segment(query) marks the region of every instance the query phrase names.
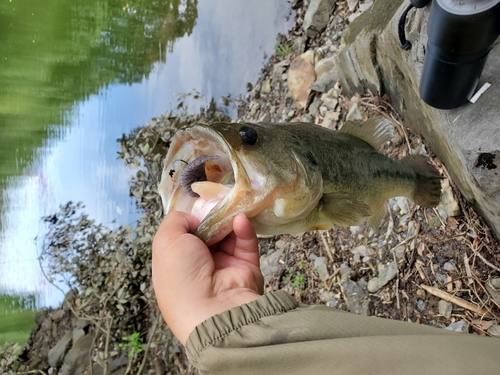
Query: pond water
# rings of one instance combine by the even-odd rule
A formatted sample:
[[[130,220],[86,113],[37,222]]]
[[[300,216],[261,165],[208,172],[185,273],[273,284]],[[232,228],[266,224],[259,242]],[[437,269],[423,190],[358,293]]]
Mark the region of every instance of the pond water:
[[[290,4],[285,0],[139,0],[135,1],[115,0],[5,0],[0,3],[0,295],[33,299],[37,307],[59,305],[64,295],[44,279],[37,256],[44,230],[40,217],[53,213],[67,201],[83,202],[90,217],[108,225],[133,224],[137,214],[129,194],[128,179],[131,173],[117,157],[118,146],[117,139],[131,130],[177,106],[177,94],[198,90],[207,99],[245,93],[246,82],[255,82],[265,60],[264,56],[274,53],[277,33],[286,33],[291,26]]]

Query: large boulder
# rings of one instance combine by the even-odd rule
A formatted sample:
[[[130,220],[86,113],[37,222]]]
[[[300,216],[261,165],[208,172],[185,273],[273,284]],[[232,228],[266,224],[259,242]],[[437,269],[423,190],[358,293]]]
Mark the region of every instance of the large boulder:
[[[475,104],[470,103],[453,110],[438,110],[428,105],[419,98],[419,84],[423,66],[427,41],[427,23],[429,15],[430,5],[422,9],[413,9],[409,12],[406,24],[406,34],[412,45],[411,50],[405,51],[400,48],[397,32],[399,18],[404,9],[408,6],[408,2],[400,0],[389,1],[375,0],[371,8],[353,21],[348,27],[344,35],[344,46],[336,61],[340,80],[346,95],[366,92],[367,88],[373,93],[388,94],[394,106],[402,116],[406,125],[422,134],[430,145],[433,152],[443,160],[452,178],[464,196],[482,215],[498,238],[500,238],[500,168],[496,168],[500,163],[500,48],[497,44],[491,51],[481,78],[480,85],[487,81],[492,83],[492,87],[483,94]]]

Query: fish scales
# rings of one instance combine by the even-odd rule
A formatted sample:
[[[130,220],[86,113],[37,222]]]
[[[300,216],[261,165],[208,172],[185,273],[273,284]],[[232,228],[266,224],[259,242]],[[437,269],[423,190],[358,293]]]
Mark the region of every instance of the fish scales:
[[[211,126],[199,125],[176,132],[167,155],[159,190],[166,213],[177,209],[195,215],[200,219],[200,225],[194,233],[208,244],[217,242],[232,230],[232,220],[238,213],[246,213],[257,232],[263,234],[296,234],[309,230],[330,228],[335,225],[356,225],[366,218],[376,228],[384,214],[384,201],[395,196],[406,196],[425,206],[438,205],[440,196],[440,174],[421,156],[412,156],[398,160],[391,159],[378,152],[377,148],[392,138],[393,124],[383,118],[377,118],[362,122],[347,122],[340,131],[332,131],[313,124],[296,123],[284,124],[219,123]],[[199,160],[207,160],[204,172],[202,167],[199,176],[191,176],[193,183],[189,188],[178,183],[184,167],[198,172]],[[197,197],[188,195],[190,187]],[[178,163],[184,159],[187,163]]]

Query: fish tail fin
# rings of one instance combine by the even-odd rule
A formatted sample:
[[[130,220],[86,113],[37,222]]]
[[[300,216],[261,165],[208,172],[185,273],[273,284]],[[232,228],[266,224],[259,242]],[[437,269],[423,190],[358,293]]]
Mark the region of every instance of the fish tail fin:
[[[423,207],[435,207],[440,203],[441,193],[441,181],[443,178],[434,167],[428,164],[425,156],[421,155],[411,155],[402,160],[410,166],[415,172],[417,176],[416,186],[415,187],[412,198],[415,202],[417,204]]]

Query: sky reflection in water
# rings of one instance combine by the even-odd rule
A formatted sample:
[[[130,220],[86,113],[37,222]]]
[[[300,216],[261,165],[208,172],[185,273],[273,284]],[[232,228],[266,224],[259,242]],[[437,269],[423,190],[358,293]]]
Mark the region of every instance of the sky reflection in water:
[[[45,124],[50,137],[43,139],[43,147],[32,151],[35,156],[28,166],[17,171],[18,175],[5,178],[2,187],[3,204],[0,219],[0,293],[36,294],[38,306],[57,306],[62,300],[63,295],[46,281],[38,266],[36,242],[40,243],[44,228],[40,218],[55,212],[61,204],[71,201],[84,203],[90,218],[108,225],[133,224],[136,217],[134,202],[129,196],[128,180],[132,172],[117,158],[118,144],[116,140],[124,134],[173,108],[177,105],[175,93],[187,92],[196,89],[206,97],[218,98],[229,93],[235,95],[244,93],[246,82],[255,82],[264,61],[264,53],[273,54],[277,32],[286,33],[293,20],[284,21],[289,12],[288,1],[200,0],[198,4],[198,17],[192,34],[176,40],[172,52],[167,53],[166,62],[155,62],[151,73],[139,83],[127,84],[111,84],[83,101],[75,102],[70,110],[61,113],[61,122]],[[0,137],[0,147],[7,146],[1,144],[8,141]]]

